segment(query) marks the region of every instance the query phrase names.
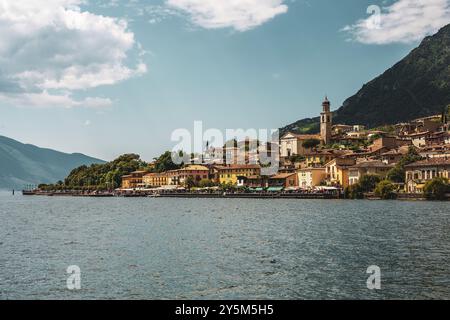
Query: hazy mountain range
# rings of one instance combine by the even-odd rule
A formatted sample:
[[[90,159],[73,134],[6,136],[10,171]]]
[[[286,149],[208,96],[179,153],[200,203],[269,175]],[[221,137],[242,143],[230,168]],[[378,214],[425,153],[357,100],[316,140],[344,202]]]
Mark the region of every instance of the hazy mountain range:
[[[65,178],[69,174],[72,169],[82,165],[87,165],[95,163],[103,163],[105,161],[77,153],[71,154],[64,153],[49,149],[41,148],[28,144],[24,144],[12,139],[0,135],[0,189],[19,189],[28,184],[50,183],[54,183]]]
[[[437,34],[425,38],[420,45],[403,59],[381,75],[366,84],[354,95],[346,100],[340,108],[334,112],[334,123],[347,124],[362,124],[371,128],[387,124],[393,124],[422,117],[441,113],[450,102],[450,24],[441,29]],[[315,118],[300,120],[281,129],[281,134],[291,131],[301,133],[319,133],[319,117]]]

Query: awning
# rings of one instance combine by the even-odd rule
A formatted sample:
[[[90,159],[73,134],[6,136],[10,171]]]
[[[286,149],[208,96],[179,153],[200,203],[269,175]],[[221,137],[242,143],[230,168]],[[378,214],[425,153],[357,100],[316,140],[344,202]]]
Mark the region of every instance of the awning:
[[[339,188],[333,187],[321,186],[316,187],[317,190],[327,190],[331,191],[335,190],[339,190]]]
[[[283,190],[285,188],[283,187],[270,187],[266,190],[269,192],[279,192]]]

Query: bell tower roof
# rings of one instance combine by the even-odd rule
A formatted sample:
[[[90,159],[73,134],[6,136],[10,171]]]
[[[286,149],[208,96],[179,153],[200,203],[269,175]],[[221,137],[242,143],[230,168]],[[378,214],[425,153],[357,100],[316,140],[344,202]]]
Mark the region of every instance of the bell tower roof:
[[[323,112],[330,112],[330,106],[331,104],[327,96],[325,96],[325,98],[322,104],[323,110]]]

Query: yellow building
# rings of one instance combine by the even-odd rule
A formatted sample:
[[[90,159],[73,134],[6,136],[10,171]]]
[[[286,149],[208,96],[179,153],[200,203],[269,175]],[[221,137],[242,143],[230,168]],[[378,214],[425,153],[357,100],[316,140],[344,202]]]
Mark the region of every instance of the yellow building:
[[[143,176],[147,174],[149,172],[145,171],[136,171],[129,174],[131,175],[122,176],[122,189],[135,189],[144,187],[143,182]]]
[[[122,176],[122,180],[121,187],[123,189],[131,189],[131,184],[132,176],[130,175],[124,175],[126,176]]]
[[[306,168],[298,170],[298,175],[299,187],[305,189],[311,189],[315,187],[319,186],[325,181],[327,176],[325,167],[309,167],[311,168]]]
[[[261,167],[258,165],[232,165],[228,166],[223,166],[217,167],[219,179],[219,183],[224,184],[232,184],[237,185],[238,177],[242,177],[259,176],[261,172]]]
[[[344,188],[349,185],[349,167],[355,165],[356,161],[354,158],[336,158],[329,162],[325,165],[327,177],[327,184],[332,186],[336,186]]]
[[[345,150],[324,149],[321,149],[317,150],[313,150],[305,153],[305,163],[306,167],[322,167],[327,163],[336,158],[344,156],[346,154],[352,153],[351,151]]]
[[[159,187],[164,186],[168,184],[168,177],[166,173],[152,173],[145,175],[143,178],[143,183],[145,187],[151,187],[149,188],[155,187]]]

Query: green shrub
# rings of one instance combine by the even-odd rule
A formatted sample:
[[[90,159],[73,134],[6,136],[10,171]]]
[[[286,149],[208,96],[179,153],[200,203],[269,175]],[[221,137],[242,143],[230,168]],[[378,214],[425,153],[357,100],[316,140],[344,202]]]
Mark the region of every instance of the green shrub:
[[[360,179],[359,184],[361,188],[362,192],[373,192],[377,185],[381,180],[380,176],[376,175],[363,175]]]
[[[448,180],[448,179],[437,177],[432,180],[427,182],[424,187],[424,193],[427,199],[434,200],[445,200],[446,196],[446,193],[450,193],[450,186]]]
[[[385,180],[378,183],[375,189],[375,195],[381,198],[381,199],[388,200],[395,199],[397,198],[396,189],[395,185],[391,182],[387,180]]]
[[[360,184],[359,183],[355,183],[357,184],[354,184],[345,188],[344,192],[345,198],[350,199],[363,199],[364,197],[364,193],[362,188]]]

